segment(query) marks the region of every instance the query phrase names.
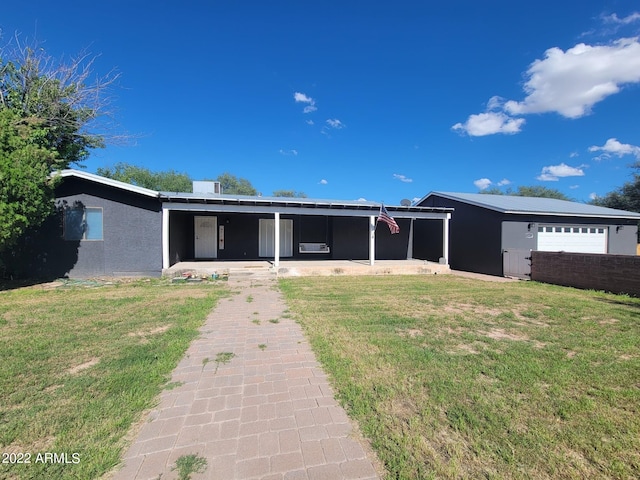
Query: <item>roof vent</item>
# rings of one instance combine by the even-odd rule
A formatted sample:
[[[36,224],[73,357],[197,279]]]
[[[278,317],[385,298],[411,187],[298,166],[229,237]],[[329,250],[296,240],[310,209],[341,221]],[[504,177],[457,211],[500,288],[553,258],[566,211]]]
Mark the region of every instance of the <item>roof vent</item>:
[[[193,181],[193,193],[202,194],[211,194],[218,195],[222,194],[222,187],[220,182],[214,181]]]

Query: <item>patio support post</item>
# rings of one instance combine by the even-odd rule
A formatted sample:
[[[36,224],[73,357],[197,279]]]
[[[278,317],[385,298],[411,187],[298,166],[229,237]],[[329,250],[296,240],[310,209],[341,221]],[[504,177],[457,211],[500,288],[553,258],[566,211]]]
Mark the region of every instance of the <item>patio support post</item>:
[[[170,268],[169,240],[169,210],[163,207],[162,212],[162,268],[165,269]]]
[[[409,235],[408,237],[407,256],[407,260],[409,260],[413,258],[413,251],[414,229],[414,218],[411,218],[410,225]]]
[[[276,268],[279,267],[280,257],[280,212],[275,212],[274,217],[275,215],[274,236],[274,265]]]
[[[375,262],[375,231],[376,225],[375,220],[376,216],[370,216],[369,219],[369,262],[370,266],[373,266]]]
[[[449,222],[451,218],[451,214],[447,213],[445,218],[443,220],[443,253],[444,263],[448,265],[449,263]]]

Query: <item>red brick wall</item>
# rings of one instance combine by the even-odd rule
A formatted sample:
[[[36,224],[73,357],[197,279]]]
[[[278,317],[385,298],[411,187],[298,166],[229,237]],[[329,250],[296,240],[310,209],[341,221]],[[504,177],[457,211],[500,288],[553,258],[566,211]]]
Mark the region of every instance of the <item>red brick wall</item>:
[[[603,290],[615,293],[625,293],[636,296],[640,296],[640,257],[628,255],[593,254],[533,251],[531,263],[531,279],[535,281],[587,289]]]

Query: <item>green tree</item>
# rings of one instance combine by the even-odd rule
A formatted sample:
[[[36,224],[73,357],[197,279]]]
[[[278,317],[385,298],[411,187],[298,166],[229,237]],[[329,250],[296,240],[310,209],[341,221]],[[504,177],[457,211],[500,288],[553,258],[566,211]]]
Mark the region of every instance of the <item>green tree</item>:
[[[553,198],[555,199],[571,201],[571,199],[559,190],[541,186],[519,186],[515,191],[510,188],[504,191],[497,187],[492,187],[481,191],[480,193],[486,194],[503,195],[509,195],[531,197]]]
[[[303,198],[307,198],[307,196],[304,192],[300,191],[290,190],[277,190],[273,192],[273,196],[276,197],[282,197]]]
[[[214,180],[220,182],[223,194],[249,195],[253,196],[258,194],[257,190],[253,186],[247,179],[237,177],[227,172],[220,175]]]
[[[595,205],[611,208],[636,212],[640,212],[640,176],[637,172],[640,168],[640,162],[637,162],[631,167],[637,170],[634,172],[632,181],[624,183],[621,187],[607,194],[603,197],[596,197],[591,203]]]
[[[118,76],[111,75],[89,83],[94,60],[84,53],[66,63],[56,62],[38,45],[24,46],[17,38],[0,50],[0,253],[12,248],[27,229],[39,226],[53,210],[54,180],[51,173],[83,161],[92,149],[104,145],[105,136],[91,132],[92,122],[105,113],[108,102],[105,92]]]
[[[192,179],[187,173],[180,173],[173,170],[166,171],[154,172],[146,168],[140,167],[122,162],[118,162],[113,167],[97,168],[97,174],[105,177],[146,188],[159,191],[178,192],[192,192]]]

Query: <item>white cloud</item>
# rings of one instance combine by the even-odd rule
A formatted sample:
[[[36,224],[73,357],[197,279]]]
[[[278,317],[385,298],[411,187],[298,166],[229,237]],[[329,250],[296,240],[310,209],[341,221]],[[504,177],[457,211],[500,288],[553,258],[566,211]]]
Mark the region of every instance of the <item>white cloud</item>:
[[[598,195],[594,192],[593,192],[589,194],[589,198],[592,200],[594,200],[598,198]]]
[[[355,201],[362,202],[367,202],[367,199],[362,197],[359,198]]]
[[[634,22],[640,20],[640,13],[634,12],[626,17],[620,18],[614,13],[608,16],[603,16],[602,18],[605,23],[619,24],[626,25]]]
[[[498,186],[503,186],[511,184],[511,181],[505,178],[497,183]]]
[[[452,128],[453,130],[473,136],[484,136],[498,133],[513,134],[520,132],[522,126],[526,121],[521,118],[513,118],[501,112],[486,112],[484,113],[470,115],[465,124],[459,123],[455,124]]]
[[[535,60],[526,72],[527,81],[523,87],[528,96],[521,102],[507,101],[504,106],[505,111],[512,115],[535,113],[556,112],[567,118],[577,118],[590,113],[592,106],[609,96],[619,92],[624,84],[640,82],[640,44],[637,38],[616,40],[613,44],[593,46],[581,43],[565,51],[556,47],[547,50],[543,59]]]
[[[328,184],[328,181],[325,179],[321,179],[318,183],[322,185],[324,185]]]
[[[294,149],[288,150],[281,149],[280,148],[279,153],[286,156],[296,156],[298,155],[298,151]]]
[[[317,110],[317,108],[315,105],[315,100],[303,93],[299,92],[294,92],[294,99],[296,103],[306,103],[307,105],[303,108],[303,113],[311,113]]]
[[[578,189],[579,187],[579,185],[575,184],[576,185],[572,185],[568,187],[573,190],[574,189]]]
[[[412,205],[414,205],[423,198],[421,197],[414,197],[412,200]]]
[[[543,167],[541,174],[536,178],[542,181],[558,181],[560,177],[582,176],[586,175],[581,167],[572,167],[562,163],[558,165],[547,166]]]
[[[329,127],[336,129],[341,129],[345,127],[344,123],[337,119],[327,119],[326,122]]]
[[[626,155],[634,155],[640,159],[640,146],[636,146],[629,144],[622,144],[615,138],[609,138],[603,146],[593,146],[589,147],[589,152],[596,152],[600,151],[604,153],[597,157],[598,160],[609,158],[612,154],[618,157],[622,157]]]
[[[549,48],[542,59],[537,59],[530,65],[525,73],[524,89],[526,96],[523,101],[507,100],[495,95],[489,99],[484,113],[470,115],[465,123],[458,123],[453,126],[453,130],[473,136],[482,136],[500,133],[505,134],[519,134],[526,120],[516,117],[527,114],[555,112],[565,117],[574,119],[589,114],[593,106],[611,95],[618,93],[625,85],[640,83],[640,43],[638,37],[619,39],[609,45],[591,45],[580,43],[564,51],[557,47]],[[614,14],[608,18],[610,22],[630,23],[640,19],[640,13],[634,13],[621,19]]]
[[[313,120],[309,119],[310,120],[306,120],[306,123],[309,125],[313,125],[315,124]]]
[[[481,190],[484,190],[489,187],[492,183],[490,179],[486,178],[483,178],[476,180],[473,182],[476,187]]]
[[[569,158],[575,158],[579,156],[579,153],[577,152],[572,152],[569,154]]]
[[[400,174],[396,174],[394,173],[392,177],[405,183],[409,183],[413,182],[413,178],[409,178],[404,175]]]

